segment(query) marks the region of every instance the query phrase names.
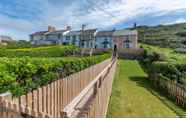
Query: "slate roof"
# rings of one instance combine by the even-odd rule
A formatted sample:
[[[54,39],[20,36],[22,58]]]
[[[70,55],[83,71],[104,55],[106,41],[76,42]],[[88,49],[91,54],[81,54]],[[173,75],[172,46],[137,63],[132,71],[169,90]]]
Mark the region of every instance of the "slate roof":
[[[113,34],[113,36],[119,36],[132,35],[137,35],[138,31],[137,33],[137,30],[128,30],[124,29],[122,30],[116,30]]]
[[[98,31],[98,34],[97,32],[96,37],[112,37],[114,32],[115,31]]]
[[[30,34],[31,36],[34,35],[41,35],[47,33],[49,31],[40,31]]]
[[[49,32],[45,33],[46,35],[51,34],[60,34],[67,31],[68,30],[57,30],[53,32]]]
[[[81,33],[80,29],[79,31],[71,31],[68,33],[66,34],[69,35],[80,35]]]
[[[85,33],[95,33],[97,29],[85,29],[83,32]],[[82,31],[81,29],[80,31],[81,33]]]
[[[43,31],[39,31],[32,34],[31,35],[31,36],[36,35],[42,35],[55,34],[63,33],[64,32],[68,30],[57,30],[53,32]],[[88,34],[95,33],[97,29],[85,29],[83,32],[84,34]],[[79,31],[71,31],[67,34],[71,34],[69,35],[74,34],[74,35],[77,34],[81,34],[82,33],[82,30],[77,30]]]

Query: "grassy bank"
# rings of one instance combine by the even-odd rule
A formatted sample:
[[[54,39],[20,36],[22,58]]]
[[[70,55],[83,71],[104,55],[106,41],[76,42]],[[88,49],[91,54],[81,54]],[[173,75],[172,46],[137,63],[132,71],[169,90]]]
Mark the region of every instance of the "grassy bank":
[[[114,83],[113,85],[113,89],[111,99],[109,104],[109,108],[107,116],[107,118],[176,118],[177,116],[174,112],[167,107],[162,101],[152,94],[153,93],[148,90],[151,88],[147,79],[147,76],[136,61],[120,60]]]
[[[150,51],[157,52],[164,55],[166,59],[166,61],[178,63],[186,63],[186,54],[178,53],[176,53],[173,49],[169,48],[162,48],[158,46],[154,46],[145,44],[140,44],[143,48]]]

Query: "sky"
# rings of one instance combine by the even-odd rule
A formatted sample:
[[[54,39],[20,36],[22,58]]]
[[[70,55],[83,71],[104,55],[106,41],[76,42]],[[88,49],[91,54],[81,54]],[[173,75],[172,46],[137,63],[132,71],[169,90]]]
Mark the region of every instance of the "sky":
[[[54,26],[58,29],[64,29],[65,26],[70,25],[74,29],[82,28],[81,27],[82,24],[86,24],[87,28],[110,29],[116,28],[117,29],[132,27],[135,21],[139,25],[154,25],[165,24],[163,25],[178,23],[186,22],[186,0],[0,0],[0,35],[8,35],[17,40],[29,40],[29,34],[34,33],[32,32],[47,30],[48,25]]]

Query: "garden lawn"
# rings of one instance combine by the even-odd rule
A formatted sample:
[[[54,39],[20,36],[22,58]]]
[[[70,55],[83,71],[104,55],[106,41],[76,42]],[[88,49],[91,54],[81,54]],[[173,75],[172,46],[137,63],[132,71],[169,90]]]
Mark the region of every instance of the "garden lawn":
[[[178,116],[161,101],[155,96],[151,93],[149,89],[150,89],[149,81],[147,80],[147,76],[144,72],[140,66],[137,61],[121,60],[119,60],[118,64],[118,68],[116,74],[116,75],[113,86],[112,94],[107,115],[107,118],[175,118]]]

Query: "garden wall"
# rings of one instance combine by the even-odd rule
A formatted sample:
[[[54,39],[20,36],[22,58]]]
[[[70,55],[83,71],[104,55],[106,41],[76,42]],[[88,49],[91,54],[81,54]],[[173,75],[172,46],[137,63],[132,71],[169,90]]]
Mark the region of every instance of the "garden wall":
[[[119,58],[130,59],[141,59],[143,55],[144,51],[145,50],[138,48],[140,49],[130,49],[122,48],[124,49],[119,49],[117,50]]]

